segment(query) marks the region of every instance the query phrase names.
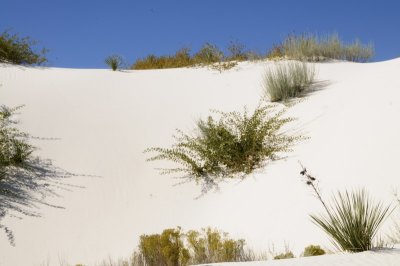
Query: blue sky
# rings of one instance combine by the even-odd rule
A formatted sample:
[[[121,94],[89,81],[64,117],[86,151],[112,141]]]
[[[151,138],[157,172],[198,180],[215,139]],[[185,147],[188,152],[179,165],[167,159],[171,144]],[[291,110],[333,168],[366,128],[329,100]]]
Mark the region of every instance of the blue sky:
[[[284,1],[250,0],[146,0],[139,1],[115,0],[2,0],[0,12],[0,32],[8,29],[22,36],[30,36],[41,43],[39,47],[48,47],[49,66],[81,68],[106,68],[104,58],[112,53],[120,54],[131,64],[136,59],[152,53],[157,55],[170,54],[184,46],[197,50],[204,42],[211,42],[224,49],[230,41],[238,41],[250,48],[263,53],[275,43],[279,43],[287,34],[309,32],[322,34],[337,32],[345,42],[358,38],[363,42],[373,42],[376,53],[374,61],[388,60],[400,56],[400,1],[342,0],[331,1],[313,0],[288,0]]]

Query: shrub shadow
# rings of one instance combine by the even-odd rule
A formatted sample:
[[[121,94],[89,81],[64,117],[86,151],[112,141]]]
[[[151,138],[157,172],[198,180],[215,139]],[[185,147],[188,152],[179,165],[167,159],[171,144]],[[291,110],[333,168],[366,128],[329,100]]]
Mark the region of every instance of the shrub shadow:
[[[75,188],[85,188],[82,186],[78,186],[67,183],[67,179],[74,176],[84,176],[69,172],[59,167],[53,165],[51,160],[46,160],[39,158],[35,158],[23,164],[23,167],[8,169],[0,180],[0,229],[4,230],[11,245],[15,246],[15,242],[14,235],[11,229],[1,223],[1,220],[7,216],[19,219],[21,219],[25,216],[36,217],[41,217],[40,208],[42,206],[64,209],[64,207],[48,203],[46,198],[60,196],[59,191],[71,191]]]

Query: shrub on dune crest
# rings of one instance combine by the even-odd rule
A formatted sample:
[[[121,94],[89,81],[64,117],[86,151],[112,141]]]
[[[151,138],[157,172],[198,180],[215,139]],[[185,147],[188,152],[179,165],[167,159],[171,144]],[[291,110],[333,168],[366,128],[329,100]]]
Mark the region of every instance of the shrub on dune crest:
[[[282,53],[283,57],[286,57],[290,59],[312,61],[321,61],[329,59],[334,59],[351,61],[356,62],[366,62],[371,59],[374,54],[374,50],[372,44],[365,45],[361,44],[359,40],[356,40],[348,45],[342,42],[337,34],[333,34],[324,36],[320,36],[312,34],[304,34],[302,35],[291,35],[286,38],[279,47],[279,49]]]
[[[319,246],[314,245],[310,245],[305,248],[303,254],[301,254],[305,257],[314,256],[324,255],[326,252]]]
[[[315,74],[315,70],[313,65],[309,65],[303,62],[280,62],[276,63],[271,67],[267,68],[265,73],[263,83],[265,95],[269,98],[271,102],[284,101],[289,99],[300,95],[314,83]]]
[[[119,68],[120,68],[123,63],[123,60],[121,56],[117,55],[112,55],[107,57],[106,56],[105,63],[114,71],[115,71]]]
[[[21,37],[16,34],[11,35],[7,30],[0,35],[0,62],[4,63],[8,63],[22,65],[40,65],[48,61],[45,55],[47,52],[47,50],[43,48],[40,52],[35,51],[33,47],[37,44],[37,42],[28,37]]]
[[[179,135],[175,136],[176,142],[171,148],[149,148],[144,152],[154,152],[158,154],[147,160],[167,160],[176,163],[181,167],[169,169],[163,169],[162,174],[183,173],[183,178],[188,181],[194,181],[201,184],[203,193],[212,188],[218,187],[218,183],[225,179],[237,178],[243,178],[254,171],[263,167],[268,161],[279,159],[281,153],[289,151],[294,142],[301,138],[297,136],[290,136],[279,131],[282,127],[294,119],[282,117],[286,109],[278,111],[272,106],[258,107],[250,116],[246,111],[242,114],[238,112],[218,112],[221,118],[217,120],[210,116],[205,120],[200,120],[197,124],[197,134],[193,136],[178,130]]]

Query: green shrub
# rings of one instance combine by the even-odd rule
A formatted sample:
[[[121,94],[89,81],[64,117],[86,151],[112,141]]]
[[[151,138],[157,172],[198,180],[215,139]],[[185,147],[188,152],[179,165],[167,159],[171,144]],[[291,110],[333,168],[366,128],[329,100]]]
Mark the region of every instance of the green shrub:
[[[393,210],[390,205],[386,206],[381,202],[376,202],[371,199],[367,192],[363,189],[350,192],[346,191],[343,193],[339,192],[333,197],[331,205],[326,204],[322,197],[318,187],[316,178],[310,175],[304,167],[300,174],[305,178],[306,184],[311,187],[316,196],[325,209],[325,213],[316,215],[310,215],[312,221],[327,233],[331,239],[335,247],[343,251],[358,252],[369,250],[376,246],[374,242],[377,232],[384,221]]]
[[[183,235],[179,227],[176,229],[165,229],[161,235],[157,234],[151,235],[142,235],[140,238],[139,248],[140,252],[143,256],[143,258],[145,265],[152,266],[162,266],[187,265],[190,257],[188,251],[184,246],[183,239]]]
[[[196,64],[201,64],[208,65],[213,63],[220,62],[223,60],[224,56],[223,52],[215,45],[209,43],[205,43],[200,49],[194,56],[193,58]]]
[[[295,258],[294,254],[291,251],[287,251],[287,252],[279,254],[275,256],[274,255],[274,260],[286,259]]]
[[[304,34],[299,36],[291,35],[286,38],[280,46],[284,56],[290,59],[312,61],[321,61],[329,59],[334,59],[358,62],[367,62],[374,54],[374,50],[372,44],[364,45],[357,40],[349,44],[345,44],[342,42],[337,34],[333,34],[320,37],[312,34]]]
[[[115,71],[119,68],[120,68],[123,63],[123,60],[121,56],[117,55],[112,55],[107,57],[106,56],[105,63],[114,71]]]
[[[0,109],[0,180],[6,177],[7,172],[10,168],[15,167],[24,167],[25,162],[30,158],[31,154],[34,150],[34,147],[27,142],[28,134],[21,132],[13,125],[17,122],[11,120],[11,116],[19,109],[23,106],[11,109],[7,107],[3,106]]]
[[[316,256],[323,255],[326,253],[325,250],[324,250],[317,245],[310,245],[305,248],[303,254],[304,257],[312,256]]]
[[[22,65],[40,65],[48,61],[45,55],[48,51],[44,49],[38,52],[32,48],[38,43],[29,37],[20,37],[16,34],[11,35],[8,31],[4,31],[0,36],[0,62],[4,63],[8,63]]]
[[[168,160],[181,165],[176,168],[162,170],[161,174],[183,173],[183,177],[189,181],[195,181],[201,184],[203,194],[210,189],[218,187],[218,183],[224,179],[237,178],[243,178],[257,169],[264,167],[267,161],[280,159],[280,154],[289,151],[292,144],[301,137],[288,135],[280,132],[281,127],[294,119],[282,117],[286,109],[278,110],[273,106],[257,107],[253,114],[249,115],[245,109],[243,114],[236,112],[220,112],[214,111],[220,115],[219,121],[210,116],[205,120],[199,120],[196,130],[197,134],[193,136],[178,130],[179,135],[174,137],[177,142],[170,148],[149,148],[144,152],[155,152],[156,154],[147,161],[162,160]]]
[[[301,62],[277,62],[279,63],[274,63],[273,67],[269,67],[266,71],[264,77],[264,81],[263,85],[265,94],[269,98],[271,102],[284,101],[289,99],[300,95],[314,83],[315,75],[315,70],[313,65],[309,65],[305,63]]]
[[[150,55],[142,59],[138,59],[132,66],[131,68],[136,70],[143,69],[155,69],[176,68],[192,66],[195,64],[193,59],[190,55],[190,49],[186,48],[182,48],[176,52],[174,56],[160,56]]]

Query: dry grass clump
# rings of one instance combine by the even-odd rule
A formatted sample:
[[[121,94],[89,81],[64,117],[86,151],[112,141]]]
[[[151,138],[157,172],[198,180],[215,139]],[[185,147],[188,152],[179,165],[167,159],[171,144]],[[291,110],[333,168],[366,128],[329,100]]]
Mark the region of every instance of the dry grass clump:
[[[311,61],[313,62],[331,59],[343,60],[355,62],[367,62],[374,56],[374,49],[372,44],[363,45],[359,40],[356,40],[351,43],[347,44],[342,41],[337,34],[335,34],[320,36],[313,34],[304,34],[300,35],[290,35],[279,45],[274,47],[266,58],[278,57],[299,60]]]
[[[263,82],[264,90],[265,95],[269,98],[271,102],[284,101],[289,99],[300,95],[314,83],[315,75],[315,70],[314,66],[303,62],[277,62],[271,67],[267,68],[265,73]]]

